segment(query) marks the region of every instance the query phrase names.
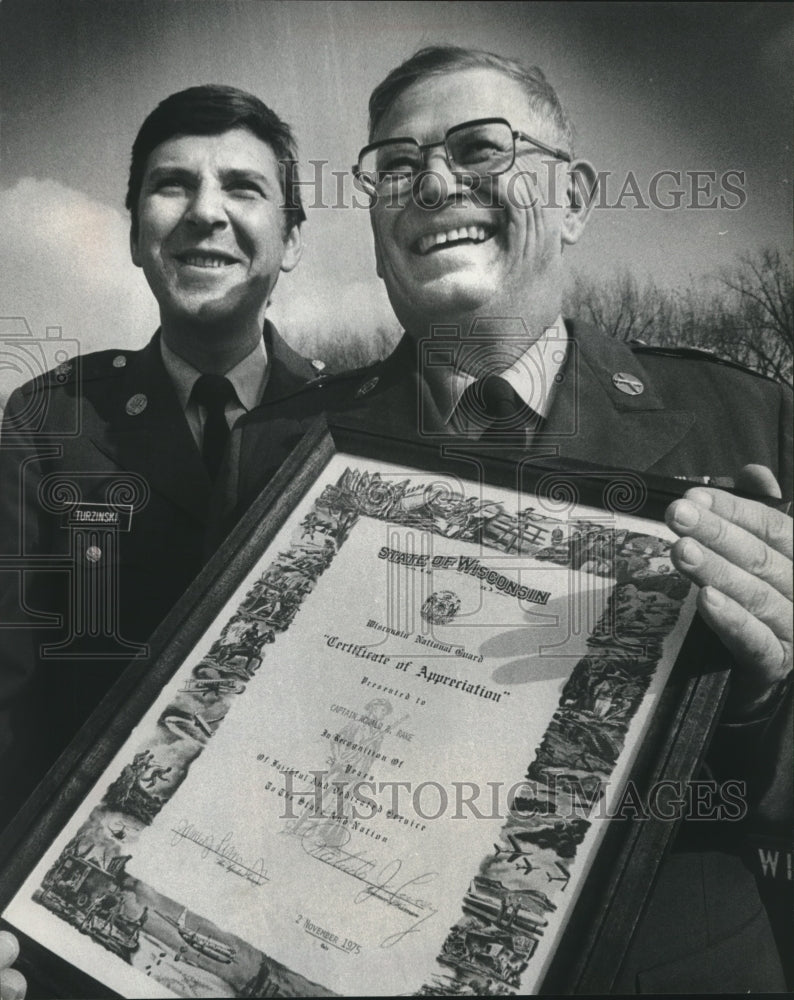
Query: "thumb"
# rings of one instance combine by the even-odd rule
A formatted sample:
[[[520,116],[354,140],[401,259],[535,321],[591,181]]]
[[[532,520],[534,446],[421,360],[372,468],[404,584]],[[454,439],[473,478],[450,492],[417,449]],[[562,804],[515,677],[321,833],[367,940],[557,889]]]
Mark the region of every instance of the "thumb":
[[[779,485],[772,471],[767,467],[762,465],[748,464],[741,469],[736,479],[736,488],[744,492],[776,499],[782,499],[782,493]]]
[[[23,975],[17,969],[4,969],[0,971],[0,1000],[24,1000],[27,989],[27,983]]]

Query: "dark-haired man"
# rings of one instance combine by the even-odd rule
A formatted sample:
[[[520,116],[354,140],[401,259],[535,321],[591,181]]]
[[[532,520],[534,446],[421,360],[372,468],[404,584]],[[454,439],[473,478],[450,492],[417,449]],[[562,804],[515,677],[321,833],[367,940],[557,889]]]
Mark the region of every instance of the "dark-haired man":
[[[490,53],[447,47],[424,49],[389,74],[370,99],[370,144],[362,150],[354,172],[370,195],[377,268],[407,336],[380,370],[386,391],[372,396],[365,427],[396,437],[413,437],[515,458],[554,454],[603,468],[620,467],[781,496],[776,478],[790,497],[791,455],[791,393],[781,386],[698,351],[661,351],[613,341],[561,316],[566,248],[578,241],[587,222],[595,172],[586,161],[573,159],[571,124],[542,72]],[[779,835],[791,827],[783,792],[790,787],[789,727],[792,629],[791,522],[762,503],[699,487],[669,508],[669,525],[682,537],[673,549],[674,564],[700,587],[698,607],[728,648],[736,665],[723,742],[723,777],[755,777],[754,804]],[[623,990],[687,992],[781,988],[780,966],[753,881],[735,840],[724,851],[680,852],[666,866],[619,983]],[[241,454],[249,453],[258,434],[256,414],[240,422]],[[242,469],[242,496],[252,496],[256,469],[250,463]],[[719,834],[711,824],[712,848]]]
[[[304,359],[291,350],[264,316],[279,275],[294,268],[301,256],[303,212],[294,170],[296,147],[290,128],[257,97],[229,86],[199,86],[169,96],[145,119],[133,146],[126,205],[131,213],[130,245],[133,262],[142,269],[159,305],[161,327],[143,350],[112,349],[73,359],[13,392],[5,414],[0,451],[0,554],[6,557],[0,567],[0,826],[12,813],[11,806],[51,762],[119,672],[121,666],[137,652],[200,568],[210,497],[231,424],[244,412],[258,407],[269,427],[268,446],[257,457],[265,476],[278,467],[335,381],[319,376],[322,364]],[[2,799],[4,781],[14,788]]]

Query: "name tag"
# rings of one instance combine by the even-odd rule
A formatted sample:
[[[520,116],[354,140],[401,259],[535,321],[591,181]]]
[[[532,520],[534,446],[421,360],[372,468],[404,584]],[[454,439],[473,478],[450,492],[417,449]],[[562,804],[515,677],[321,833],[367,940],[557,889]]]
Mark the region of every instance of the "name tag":
[[[67,512],[64,527],[83,527],[87,528],[106,527],[126,532],[130,530],[132,513],[132,506],[128,504],[84,503],[78,503]]]

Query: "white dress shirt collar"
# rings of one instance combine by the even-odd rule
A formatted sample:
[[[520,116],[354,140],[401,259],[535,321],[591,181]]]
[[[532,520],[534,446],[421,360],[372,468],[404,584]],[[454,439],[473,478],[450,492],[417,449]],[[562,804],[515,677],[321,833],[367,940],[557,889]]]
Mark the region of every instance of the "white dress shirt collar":
[[[226,406],[226,420],[231,428],[237,419],[260,402],[267,382],[268,370],[268,359],[264,339],[260,339],[250,353],[224,375],[231,383],[236,395]],[[161,336],[160,343],[163,363],[172,382],[196,443],[200,445],[206,413],[192,398],[193,386],[202,373],[171,349]]]
[[[504,371],[490,373],[500,375],[509,382],[523,401],[544,419],[549,414],[556,385],[556,377],[564,365],[567,356],[569,337],[561,314],[555,322],[545,329],[539,338],[530,345],[522,356]],[[434,385],[433,390],[441,388],[441,392],[434,391],[444,422],[449,422],[466,388],[475,381],[475,377],[465,372],[449,368],[436,373],[442,376],[444,386]]]

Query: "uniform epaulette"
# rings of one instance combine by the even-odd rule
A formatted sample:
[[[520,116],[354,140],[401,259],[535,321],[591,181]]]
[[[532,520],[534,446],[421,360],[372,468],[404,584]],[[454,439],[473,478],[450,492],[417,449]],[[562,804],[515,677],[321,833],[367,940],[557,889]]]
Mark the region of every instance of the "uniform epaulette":
[[[311,380],[310,384],[318,382],[340,385],[347,384],[356,385],[360,388],[370,382],[374,382],[373,386],[380,382],[390,382],[404,375],[406,358],[411,359],[412,351],[406,351],[406,340],[401,340],[396,348],[386,357],[356,368],[332,372],[323,371],[320,375]],[[365,395],[371,390],[367,390],[360,395]]]
[[[267,411],[273,406],[311,394],[312,406],[319,406],[328,411],[346,410],[355,407],[386,389],[404,375],[405,367],[401,359],[406,352],[402,340],[397,349],[385,358],[356,368],[329,372],[324,363],[315,359],[308,362],[313,373],[311,377],[303,383],[294,385],[286,394],[268,400],[266,406]],[[258,408],[253,409],[251,419],[257,419]]]
[[[42,386],[53,388],[74,383],[78,378],[84,382],[113,377],[121,374],[127,365],[131,352],[117,349],[109,349],[68,358],[59,364],[22,385],[23,390],[34,390]]]
[[[389,369],[382,360],[371,364],[354,369],[332,372],[322,371],[317,374],[304,385],[300,391],[310,388],[316,388],[328,392],[335,391],[341,393],[351,402],[369,395],[383,380]]]
[[[652,355],[682,360],[689,360],[704,361],[723,366],[778,384],[777,380],[740,363],[717,354],[709,349],[689,346],[669,347],[661,347],[647,344],[639,340],[629,341],[628,345],[635,354]]]

